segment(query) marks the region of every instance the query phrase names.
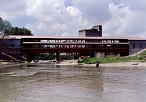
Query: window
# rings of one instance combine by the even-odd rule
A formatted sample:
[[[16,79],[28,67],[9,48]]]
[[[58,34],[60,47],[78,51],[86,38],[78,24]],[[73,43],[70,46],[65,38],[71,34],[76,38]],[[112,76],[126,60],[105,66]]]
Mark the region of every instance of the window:
[[[135,48],[135,44],[133,44],[133,48]]]

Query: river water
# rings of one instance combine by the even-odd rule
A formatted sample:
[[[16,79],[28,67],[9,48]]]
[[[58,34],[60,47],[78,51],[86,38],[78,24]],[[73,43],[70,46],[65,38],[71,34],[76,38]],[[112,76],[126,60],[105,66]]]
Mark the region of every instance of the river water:
[[[0,102],[145,102],[146,98],[146,68],[137,66],[131,67],[101,67],[97,69],[96,67],[71,66],[64,66],[45,64],[26,64],[24,65],[19,65],[11,66],[3,68],[0,68]]]

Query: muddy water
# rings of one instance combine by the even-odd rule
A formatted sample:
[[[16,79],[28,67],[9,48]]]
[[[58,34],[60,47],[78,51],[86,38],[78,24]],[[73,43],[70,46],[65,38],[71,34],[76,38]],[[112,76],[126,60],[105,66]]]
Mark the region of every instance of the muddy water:
[[[62,66],[43,64],[32,64],[28,65],[22,65],[14,66],[3,68],[0,69],[0,102],[145,102],[146,98],[146,68],[142,67],[132,67],[128,68],[128,67],[115,68],[110,67],[102,68],[97,69],[96,67],[90,67],[68,66]]]

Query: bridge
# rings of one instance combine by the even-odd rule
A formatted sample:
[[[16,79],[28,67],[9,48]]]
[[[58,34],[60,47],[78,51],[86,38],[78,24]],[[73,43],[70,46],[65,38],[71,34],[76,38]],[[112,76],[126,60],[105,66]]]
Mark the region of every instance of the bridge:
[[[84,55],[88,55],[92,57],[95,57],[97,52],[104,52],[105,54],[110,53],[118,53],[122,56],[130,55],[129,54],[129,46],[128,39],[113,38],[101,37],[45,37],[29,36],[31,37],[27,37],[21,38],[21,45],[20,49],[22,54],[27,54],[44,53],[56,53],[58,61],[60,53],[78,53],[80,57],[81,56]]]

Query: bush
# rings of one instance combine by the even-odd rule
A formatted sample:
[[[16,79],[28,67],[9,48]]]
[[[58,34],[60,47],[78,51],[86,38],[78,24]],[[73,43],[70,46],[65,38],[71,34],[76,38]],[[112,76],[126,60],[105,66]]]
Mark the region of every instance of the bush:
[[[130,57],[122,57],[116,56],[118,57],[110,56],[103,58],[83,58],[82,60],[78,61],[79,63],[94,64],[95,64],[97,60],[101,63],[112,63],[123,62],[138,61],[142,61],[146,60],[146,51],[145,51],[140,54],[136,56]]]

